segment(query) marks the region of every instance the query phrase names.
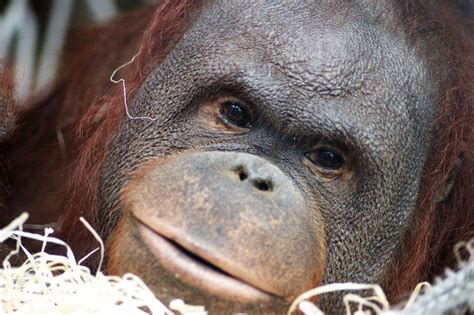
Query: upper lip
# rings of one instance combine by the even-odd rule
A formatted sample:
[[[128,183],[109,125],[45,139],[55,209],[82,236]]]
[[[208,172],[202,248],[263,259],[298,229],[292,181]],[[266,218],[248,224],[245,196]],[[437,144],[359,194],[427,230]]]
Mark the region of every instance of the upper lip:
[[[163,268],[167,269],[170,273],[175,274],[184,281],[212,295],[244,303],[263,303],[280,299],[273,294],[266,292],[259,288],[235,276],[225,262],[219,261],[216,264],[216,256],[208,253],[205,249],[200,248],[178,237],[176,232],[172,227],[161,224],[154,223],[152,227],[136,217],[135,217],[139,224],[139,232],[144,242]],[[159,231],[155,226],[159,225]]]

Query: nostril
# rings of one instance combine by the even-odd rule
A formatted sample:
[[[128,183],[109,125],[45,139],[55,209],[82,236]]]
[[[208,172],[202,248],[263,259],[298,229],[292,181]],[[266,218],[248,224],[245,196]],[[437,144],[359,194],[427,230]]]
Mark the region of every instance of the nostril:
[[[269,192],[272,191],[273,187],[273,185],[271,181],[267,180],[255,180],[251,183],[253,183],[254,187],[261,191]]]
[[[241,182],[247,179],[248,177],[248,173],[245,168],[242,165],[235,167],[233,170],[238,176]]]
[[[242,182],[243,181],[248,178],[248,174],[244,171],[240,171],[242,172],[239,172],[239,178]]]
[[[246,167],[243,165],[239,165],[232,168],[232,172],[237,175],[237,176],[241,182],[243,182],[249,179],[249,183],[255,188],[259,190],[264,192],[268,192],[273,190],[273,184],[271,180],[265,179],[254,178],[253,176],[250,176],[250,174]]]

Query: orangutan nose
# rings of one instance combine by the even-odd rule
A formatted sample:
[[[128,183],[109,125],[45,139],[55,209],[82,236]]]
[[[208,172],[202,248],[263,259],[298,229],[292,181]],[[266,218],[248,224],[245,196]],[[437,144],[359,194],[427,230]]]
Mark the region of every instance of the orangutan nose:
[[[251,154],[239,152],[214,152],[192,152],[150,162],[143,170],[143,174],[131,182],[123,197],[125,209],[129,209],[137,219],[157,234],[169,240],[190,257],[199,257],[196,261],[205,261],[212,270],[218,270],[265,292],[289,299],[319,283],[324,265],[323,256],[324,229],[319,211],[309,208],[302,191],[298,189],[290,177],[269,160]],[[180,279],[192,286],[196,286],[214,292],[215,288],[208,289],[203,283],[213,280],[216,286],[224,290],[224,283],[210,275],[205,282],[200,275],[208,274],[202,267],[192,275],[179,265],[168,263],[171,258],[161,255],[167,251],[159,247],[159,242],[150,241],[146,244],[156,253],[158,261],[168,266],[171,273],[180,275]],[[290,248],[282,240],[293,240]],[[279,258],[276,253],[286,253]],[[232,288],[231,283],[225,288]],[[270,237],[277,234],[278,238]]]

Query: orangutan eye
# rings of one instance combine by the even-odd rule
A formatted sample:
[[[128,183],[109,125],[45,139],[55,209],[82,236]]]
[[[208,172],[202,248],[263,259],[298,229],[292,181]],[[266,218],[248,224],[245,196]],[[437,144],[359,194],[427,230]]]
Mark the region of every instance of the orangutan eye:
[[[318,167],[332,171],[340,169],[344,165],[344,160],[342,156],[334,150],[327,148],[319,148],[313,151],[305,153],[305,157]]]
[[[220,110],[220,114],[223,119],[227,122],[240,128],[251,128],[252,119],[252,115],[246,107],[241,104],[237,102],[226,102],[222,104]]]

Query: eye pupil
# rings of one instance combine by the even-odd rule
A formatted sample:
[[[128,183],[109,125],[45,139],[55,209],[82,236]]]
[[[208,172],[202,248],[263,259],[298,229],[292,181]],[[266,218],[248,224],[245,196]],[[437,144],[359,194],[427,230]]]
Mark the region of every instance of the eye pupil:
[[[331,170],[337,170],[343,165],[344,161],[342,157],[337,153],[328,149],[316,149],[318,150],[305,154],[308,159],[313,163],[323,168]]]
[[[244,127],[248,128],[250,126],[251,118],[249,112],[241,105],[237,103],[231,102],[223,104],[221,109],[221,113],[225,118],[227,120],[231,123],[239,127]]]

